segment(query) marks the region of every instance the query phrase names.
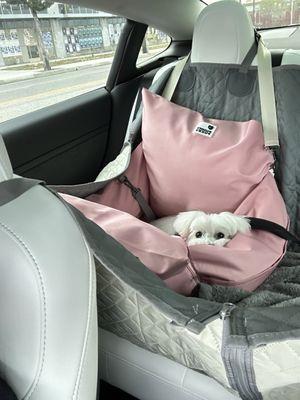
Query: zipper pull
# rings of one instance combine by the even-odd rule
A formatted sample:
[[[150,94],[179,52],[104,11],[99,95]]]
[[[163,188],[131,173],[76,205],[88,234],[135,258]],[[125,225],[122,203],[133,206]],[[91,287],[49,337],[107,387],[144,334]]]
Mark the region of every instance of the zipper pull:
[[[224,303],[222,308],[220,312],[219,313],[220,319],[224,321],[227,317],[230,317],[231,313],[236,307],[233,303],[231,303],[227,302],[229,303]]]

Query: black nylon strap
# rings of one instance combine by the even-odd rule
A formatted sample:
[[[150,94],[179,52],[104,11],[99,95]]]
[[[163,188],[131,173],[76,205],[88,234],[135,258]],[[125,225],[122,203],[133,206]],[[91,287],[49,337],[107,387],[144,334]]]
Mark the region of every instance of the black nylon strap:
[[[246,72],[248,68],[251,64],[253,60],[257,53],[257,42],[255,41],[250,48],[243,61],[241,64],[241,69],[242,71],[246,70]]]
[[[258,45],[259,39],[260,41],[260,36],[258,32],[256,30],[254,31],[255,39],[251,47],[250,48],[241,64],[240,72],[247,72],[248,68],[252,65],[251,64],[257,53]]]
[[[156,219],[156,218],[155,214],[150,206],[144,197],[140,189],[134,186],[129,180],[126,175],[121,175],[118,179],[120,183],[121,183],[127,186],[130,190],[134,199],[136,200],[139,205],[140,208],[144,215],[146,222],[150,222]]]
[[[295,243],[300,245],[300,239],[298,238],[282,226],[278,224],[271,221],[259,218],[249,217],[246,218],[250,221],[251,228],[255,230],[263,230],[271,233],[283,239],[294,242]]]

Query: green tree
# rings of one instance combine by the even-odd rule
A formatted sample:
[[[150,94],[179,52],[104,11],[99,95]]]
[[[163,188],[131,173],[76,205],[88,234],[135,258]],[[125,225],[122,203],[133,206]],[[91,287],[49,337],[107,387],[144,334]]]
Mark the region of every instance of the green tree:
[[[261,14],[267,16],[271,16],[272,18],[273,25],[281,25],[281,22],[287,12],[294,15],[296,9],[298,9],[300,4],[300,0],[261,0],[259,4],[260,4],[260,10]],[[293,18],[292,15],[290,18],[292,23]]]
[[[49,59],[49,55],[47,50],[43,41],[41,25],[40,21],[38,17],[37,13],[42,11],[46,9],[51,6],[53,2],[49,0],[5,0],[9,4],[22,4],[28,6],[31,12],[34,22],[34,26],[37,38],[37,44],[40,57],[43,63],[44,70],[47,71],[51,70]]]

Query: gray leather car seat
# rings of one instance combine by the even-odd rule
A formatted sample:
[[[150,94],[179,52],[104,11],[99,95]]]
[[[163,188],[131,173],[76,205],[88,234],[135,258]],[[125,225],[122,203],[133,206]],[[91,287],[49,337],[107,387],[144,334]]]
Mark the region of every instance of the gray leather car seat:
[[[37,185],[0,207],[0,376],[12,388],[18,399],[31,400],[96,400],[98,337],[96,308],[95,269],[93,257],[79,227],[71,214],[59,200],[44,187]],[[14,179],[10,162],[2,138],[0,138],[0,200],[3,181]]]

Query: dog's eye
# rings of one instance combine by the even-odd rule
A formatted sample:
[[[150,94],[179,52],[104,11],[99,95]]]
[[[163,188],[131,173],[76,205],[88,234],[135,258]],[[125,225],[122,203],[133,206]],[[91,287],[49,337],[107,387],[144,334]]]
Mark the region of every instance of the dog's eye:
[[[195,236],[197,237],[195,238],[199,238],[202,237],[202,233],[203,232],[199,231],[197,232],[196,232]]]
[[[221,239],[225,237],[224,233],[220,232],[218,232],[215,236],[216,239]]]

